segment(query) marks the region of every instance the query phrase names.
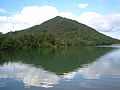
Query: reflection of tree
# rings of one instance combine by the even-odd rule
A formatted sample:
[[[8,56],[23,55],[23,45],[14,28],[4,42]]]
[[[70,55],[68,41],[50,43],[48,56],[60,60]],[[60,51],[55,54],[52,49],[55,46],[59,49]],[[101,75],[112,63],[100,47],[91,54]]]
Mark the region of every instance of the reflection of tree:
[[[80,47],[82,48],[77,47],[75,48],[71,48],[55,49],[43,49],[37,50],[33,49],[31,50],[27,50],[12,52],[0,52],[0,63],[2,64],[6,62],[14,61],[16,61],[14,62],[19,61],[23,63],[30,64],[34,65],[36,67],[40,67],[38,66],[42,67],[46,70],[48,70],[57,74],[61,74],[69,72],[74,70],[75,69],[79,68],[83,66],[83,64],[87,64],[93,62],[94,60],[102,55],[106,54],[105,53],[110,51],[112,49],[108,48],[104,48],[100,47],[102,48],[92,47]]]

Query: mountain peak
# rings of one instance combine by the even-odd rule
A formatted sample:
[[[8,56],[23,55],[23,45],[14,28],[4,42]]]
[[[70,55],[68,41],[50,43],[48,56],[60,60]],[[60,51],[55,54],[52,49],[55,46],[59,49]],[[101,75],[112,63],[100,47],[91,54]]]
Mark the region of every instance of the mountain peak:
[[[55,16],[57,17],[53,17],[56,18],[64,18],[60,16]]]
[[[0,43],[0,49],[6,49],[10,48],[12,49],[16,48],[33,47],[60,47],[73,46],[94,45],[108,45],[116,43],[120,43],[120,41],[107,36],[102,34],[98,32],[94,29],[78,22],[74,20],[69,19],[58,16],[55,17],[39,25],[37,25],[27,29],[14,33],[14,32],[0,37],[5,38]],[[11,44],[9,46],[9,42],[13,44]],[[8,38],[6,38],[7,36]],[[9,34],[9,37],[8,36]],[[11,40],[12,39],[14,40]],[[15,43],[17,44],[14,44]]]
[[[59,21],[59,20],[68,19],[60,16],[57,16],[51,19],[50,20],[54,20],[54,19]],[[48,21],[49,21],[49,20]]]
[[[64,19],[65,21],[65,19],[68,20],[68,18],[60,16],[57,16],[51,19],[62,20]],[[71,20],[71,19],[70,18],[70,20]]]

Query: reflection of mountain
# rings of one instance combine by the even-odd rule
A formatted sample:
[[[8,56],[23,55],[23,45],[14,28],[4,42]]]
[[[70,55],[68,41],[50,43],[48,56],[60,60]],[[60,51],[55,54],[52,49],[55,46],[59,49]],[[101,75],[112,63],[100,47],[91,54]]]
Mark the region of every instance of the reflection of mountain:
[[[70,79],[74,78],[77,74],[79,74],[83,76],[83,78],[88,79],[97,79],[101,78],[101,77],[106,75],[110,77],[116,78],[116,77],[120,79],[120,49],[116,50],[115,50],[104,55],[96,59],[96,61],[86,66],[84,66],[81,68],[80,68],[74,72],[70,72],[65,75],[64,74],[64,78]]]
[[[104,55],[99,58],[98,59],[97,61],[92,63],[93,64],[88,65],[88,67],[82,68],[83,69],[78,71],[86,78],[89,79],[101,78],[99,77],[105,75],[113,76],[111,77],[119,76],[120,78],[120,49],[113,51],[110,53]]]
[[[17,54],[18,56],[16,57],[14,56],[13,58],[12,55],[14,55],[14,54],[8,55],[9,56],[9,58],[5,58],[5,56],[7,56],[7,54],[4,55],[4,57],[2,56],[3,59],[2,60],[4,60],[4,59],[8,60],[8,62],[4,62],[4,64],[1,65],[0,67],[0,80],[4,78],[4,80],[7,79],[11,78],[12,79],[22,82],[24,85],[29,87],[29,86],[33,86],[33,87],[44,87],[44,88],[50,88],[50,87],[54,87],[56,84],[59,84],[62,80],[67,80],[67,81],[75,79],[75,77],[81,77],[78,79],[83,78],[84,79],[84,81],[79,82],[79,85],[81,87],[85,86],[86,87],[86,85],[90,85],[91,83],[88,82],[88,78],[89,80],[98,78],[97,79],[100,78],[101,76],[108,75],[113,77],[113,76],[116,76],[117,75],[118,83],[117,84],[119,84],[119,79],[120,79],[120,71],[119,70],[120,69],[120,49],[117,50],[114,50],[114,51],[108,53],[101,56],[100,56],[100,53],[98,53],[98,51],[101,52],[101,54],[106,52],[105,51],[109,51],[109,49],[108,48],[95,48],[95,49],[89,48],[89,49],[87,49],[88,51],[87,52],[89,53],[87,54],[88,56],[91,55],[91,57],[98,57],[98,58],[96,58],[96,59],[94,58],[93,59],[95,59],[96,61],[92,62],[93,60],[92,61],[87,61],[88,59],[87,58],[90,58],[90,60],[93,58],[87,57],[86,58],[84,57],[84,59],[82,58],[82,59],[80,59],[80,57],[79,58],[80,60],[84,60],[85,58],[86,62],[83,62],[83,63],[78,62],[79,60],[77,62],[78,63],[81,64],[80,66],[82,66],[82,67],[77,67],[77,64],[76,63],[73,63],[73,67],[72,66],[71,67],[70,66],[60,67],[59,64],[56,62],[56,60],[53,58],[54,54],[56,58],[60,55],[59,57],[65,55],[66,59],[67,59],[67,55],[69,56],[68,54],[72,55],[75,57],[76,54],[75,53],[80,53],[77,55],[77,57],[80,55],[84,55],[86,51],[85,50],[87,50],[84,48],[84,49],[82,49],[83,51],[81,51],[82,53],[78,52],[79,50],[77,49],[74,50],[77,51],[77,52],[74,52],[72,53],[72,52],[70,52],[72,50],[68,49],[65,51],[63,50],[63,51],[55,51],[57,53],[58,56],[55,55],[54,53],[53,55],[51,56],[51,59],[50,57],[49,54],[53,54],[49,52],[49,54],[47,52],[45,52],[47,54],[47,56],[46,55],[42,57],[47,67],[47,70],[44,70],[45,69],[39,66],[43,66],[44,67],[45,65],[43,65],[43,63],[38,60],[41,60],[40,56],[41,57],[40,52],[39,52],[40,57],[38,57],[38,55],[35,55],[36,57],[33,58],[34,55],[33,56],[29,56],[32,55],[33,53],[30,54],[30,51],[29,54],[27,53],[25,54],[25,52],[24,53]],[[57,63],[59,68],[62,68],[62,69],[66,67],[70,67],[71,69],[74,69],[75,64],[76,65],[76,68],[79,68],[77,70],[74,71],[66,71],[67,73],[64,72],[64,74],[59,76],[59,75],[57,75],[58,73],[63,73],[63,72],[58,71],[54,73],[53,72],[50,72],[50,71],[60,70],[60,69],[54,69],[56,67],[48,69],[50,66],[48,65],[49,63],[48,62],[50,62],[49,60],[53,59],[52,60],[55,60],[55,62]],[[82,64],[87,64],[86,62],[92,62],[93,62],[85,66],[82,66]],[[50,59],[48,59],[48,61],[46,61],[45,57],[47,58],[50,58]],[[22,61],[22,60],[20,61],[20,59],[26,60],[26,61]],[[3,83],[5,83],[6,84],[6,81],[3,81]],[[64,61],[63,65],[65,63],[68,63]],[[71,61],[67,60],[69,64],[69,62]],[[12,61],[10,61],[12,58],[13,62]],[[33,60],[31,63],[30,60]],[[34,54],[38,54],[34,52]],[[36,61],[34,64],[34,60]],[[50,63],[51,66],[53,65]],[[95,56],[92,56],[92,55],[95,55]],[[62,63],[60,63],[60,66]],[[93,50],[92,52],[91,50]],[[67,51],[69,51],[68,53]],[[22,57],[22,55],[24,56]],[[18,61],[16,59],[18,59]],[[39,62],[37,63],[37,61]],[[24,63],[26,63],[25,65]],[[69,83],[71,83],[70,81]],[[41,54],[44,55],[44,54]],[[35,65],[35,66],[32,65]],[[46,71],[49,70],[49,71]],[[57,73],[57,74],[54,74]]]
[[[56,49],[50,49],[34,50],[19,51],[15,52],[3,52],[5,53],[1,52],[0,54],[1,58],[0,56],[0,63],[3,64],[5,62],[15,61],[19,61],[23,63],[30,64],[35,65],[33,66],[39,67],[39,66],[44,68],[46,70],[53,72],[57,74],[61,74],[73,71],[75,69],[80,68],[83,64],[87,64],[94,61],[94,60],[107,52],[108,52],[112,49],[108,48],[104,48],[100,47],[102,48],[92,47],[84,47],[80,48],[77,47],[75,48]]]

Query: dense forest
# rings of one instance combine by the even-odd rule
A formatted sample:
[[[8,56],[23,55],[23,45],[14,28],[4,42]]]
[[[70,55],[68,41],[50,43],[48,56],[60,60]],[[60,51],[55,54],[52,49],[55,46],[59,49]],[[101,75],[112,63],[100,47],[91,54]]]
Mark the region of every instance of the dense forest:
[[[114,39],[108,36],[106,36],[98,32],[94,29],[83,24],[79,23],[76,21],[69,19],[57,16],[58,17],[56,17],[45,22],[39,25],[36,25],[27,29],[26,29],[19,31],[11,32],[4,34],[0,33],[0,48],[1,50],[10,49],[17,49],[30,48],[53,47],[60,47],[77,46],[83,46],[89,45],[93,46],[100,45],[109,45],[117,43],[120,43],[120,41],[116,39]]]

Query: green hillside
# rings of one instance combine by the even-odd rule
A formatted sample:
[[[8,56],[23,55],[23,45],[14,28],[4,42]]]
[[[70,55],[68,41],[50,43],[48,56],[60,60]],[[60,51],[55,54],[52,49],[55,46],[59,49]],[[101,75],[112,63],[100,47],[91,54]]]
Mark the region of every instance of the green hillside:
[[[58,16],[45,22],[39,25],[36,25],[27,29],[21,30],[22,31],[10,32],[9,33],[2,35],[4,34],[0,34],[0,49],[15,49],[28,48],[32,48],[49,47],[63,47],[74,46],[93,45],[91,46],[100,45],[109,45],[117,43],[119,43],[120,41],[104,35],[98,32],[94,29],[83,24],[79,23],[76,21],[69,19]]]

